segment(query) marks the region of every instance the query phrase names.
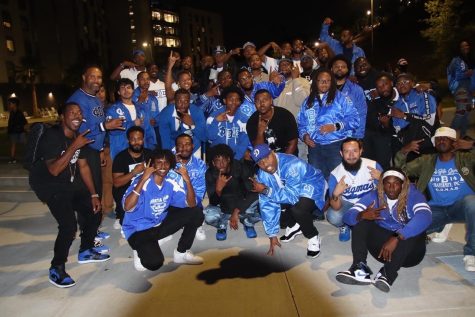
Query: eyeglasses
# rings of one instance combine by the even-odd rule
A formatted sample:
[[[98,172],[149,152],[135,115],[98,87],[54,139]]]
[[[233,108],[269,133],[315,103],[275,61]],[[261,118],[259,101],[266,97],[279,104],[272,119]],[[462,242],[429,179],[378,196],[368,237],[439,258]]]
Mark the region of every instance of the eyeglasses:
[[[397,80],[396,85],[407,85],[411,83],[411,80],[400,80],[402,81],[398,81]]]

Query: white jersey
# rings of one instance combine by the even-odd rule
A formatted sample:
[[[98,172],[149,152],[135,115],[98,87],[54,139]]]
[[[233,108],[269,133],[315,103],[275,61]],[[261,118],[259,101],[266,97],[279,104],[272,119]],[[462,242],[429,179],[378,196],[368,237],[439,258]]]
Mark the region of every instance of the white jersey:
[[[153,91],[156,92],[156,97],[158,101],[159,107],[159,111],[161,112],[167,105],[167,100],[166,95],[164,82],[161,81],[157,79],[155,83],[151,81],[150,80],[150,84],[149,91]]]

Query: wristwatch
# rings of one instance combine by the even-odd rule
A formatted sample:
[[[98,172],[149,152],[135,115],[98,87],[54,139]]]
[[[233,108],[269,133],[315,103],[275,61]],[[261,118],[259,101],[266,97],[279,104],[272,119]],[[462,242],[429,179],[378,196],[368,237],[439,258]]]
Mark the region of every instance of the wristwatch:
[[[399,233],[395,232],[393,233],[393,237],[396,237],[400,242],[402,240],[401,235]]]

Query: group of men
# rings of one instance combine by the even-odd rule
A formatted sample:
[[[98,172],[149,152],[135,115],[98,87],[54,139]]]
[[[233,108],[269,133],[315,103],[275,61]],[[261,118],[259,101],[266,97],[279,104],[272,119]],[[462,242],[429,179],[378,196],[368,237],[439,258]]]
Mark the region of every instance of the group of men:
[[[62,109],[61,123],[47,131],[40,141],[38,152],[41,159],[32,166],[30,183],[40,199],[47,204],[59,225],[49,276],[50,282],[59,287],[70,287],[76,283],[65,271],[67,255],[79,224],[81,239],[78,263],[109,261],[108,248],[93,243],[102,219],[101,212],[103,147],[108,133],[112,159],[112,175],[117,218],[124,235],[134,252],[134,265],[137,270],[158,270],[165,262],[159,241],[183,229],[173,256],[175,263],[201,264],[204,260],[190,251],[195,237],[203,237],[203,221],[216,228],[216,240],[226,240],[228,227],[237,229],[240,221],[248,238],[257,237],[254,224],[261,220],[269,240],[268,255],[273,255],[282,242],[290,242],[302,233],[307,240],[307,257],[314,258],[321,253],[321,237],[313,221],[314,215],[326,213],[328,221],[340,229],[339,241],[351,241],[353,262],[348,271],[338,273],[336,279],[346,284],[373,284],[382,291],[389,291],[401,267],[415,266],[424,258],[426,232],[440,232],[446,224],[462,221],[467,222],[467,243],[464,248],[465,269],[475,272],[475,184],[474,173],[475,159],[472,141],[457,140],[456,130],[438,126],[435,99],[427,92],[414,89],[415,83],[412,75],[404,73],[395,78],[388,74],[380,74],[369,79],[369,65],[362,50],[352,43],[351,34],[344,30],[340,42],[327,36],[331,19],[325,19],[320,38],[328,43],[327,51],[339,54],[325,63],[316,55],[304,52],[301,41],[293,41],[290,53],[274,61],[280,73],[268,69],[268,81],[257,69],[258,61],[251,58],[257,53],[264,65],[272,65],[272,58],[256,52],[255,45],[249,42],[244,45],[243,52],[253,68],[236,71],[236,84],[228,66],[232,53],[226,54],[222,47],[215,51],[216,65],[218,86],[211,77],[206,93],[194,93],[191,73],[187,69],[177,72],[173,83],[173,68],[178,58],[171,52],[164,85],[154,91],[149,88],[158,82],[157,71],[146,71],[143,51],[134,51],[134,62],[122,62],[111,76],[117,79],[118,100],[106,109],[96,96],[102,84],[102,71],[96,66],[85,68],[82,86],[69,99]],[[366,260],[368,251],[384,265],[373,280]],[[318,70],[307,79],[300,70],[306,63]],[[414,126],[429,132],[414,139]],[[202,206],[206,192],[210,205]],[[411,184],[409,177],[417,178],[416,185]],[[207,163],[200,159],[206,152]],[[278,239],[281,227],[286,230]]]

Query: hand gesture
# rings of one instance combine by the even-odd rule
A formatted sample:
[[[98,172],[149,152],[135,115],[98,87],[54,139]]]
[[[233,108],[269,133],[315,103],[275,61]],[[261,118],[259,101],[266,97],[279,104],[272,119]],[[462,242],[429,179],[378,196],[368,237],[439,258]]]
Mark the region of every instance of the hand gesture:
[[[177,118],[182,122],[182,123],[187,125],[191,127],[194,123],[192,118],[190,114],[183,112],[178,112],[182,115]]]
[[[300,70],[298,66],[294,65],[291,68],[291,73],[292,79],[295,79],[300,77]]]
[[[310,134],[305,134],[303,140],[306,145],[312,148],[315,148],[316,147],[316,143],[313,141],[309,135]]]
[[[365,210],[360,213],[360,220],[382,220],[385,218],[380,217],[380,212],[384,209],[386,209],[386,206],[383,206],[378,208],[374,208],[375,202],[374,200]]]
[[[175,65],[176,61],[179,60],[179,57],[173,55],[173,51],[171,49],[170,54],[168,58],[168,67],[171,68]]]
[[[269,120],[263,118],[259,115],[258,127],[257,128],[258,134],[261,134],[265,132],[268,126]]]
[[[370,171],[371,179],[369,180],[379,180],[381,173],[381,171],[375,168],[368,166],[368,168]]]
[[[274,250],[276,246],[281,247],[281,245],[277,238],[278,237],[270,237],[269,240],[270,244],[269,249],[267,253],[267,255],[273,256],[274,254]]]
[[[145,164],[143,172],[142,179],[148,179],[157,169],[152,166],[151,165],[151,159]]]
[[[346,176],[344,174],[335,187],[334,191],[333,192],[333,196],[337,197],[343,194],[343,193],[346,189],[350,187],[349,185],[345,183],[345,178]]]
[[[125,130],[126,128],[122,126],[125,119],[123,118],[113,118],[115,119],[111,119],[105,122],[105,128],[108,130]]]
[[[379,114],[378,119],[382,126],[388,128],[390,124],[390,118],[391,120],[390,116],[386,115],[380,115]]]
[[[219,175],[216,181],[216,191],[217,191],[221,192],[223,189],[231,179],[233,177],[231,176],[227,177],[227,176],[222,174],[220,170]]]
[[[87,129],[87,130],[80,134],[76,137],[71,145],[75,151],[76,150],[79,149],[86,145],[94,142],[94,140],[90,140],[84,136],[90,132],[90,129]]]
[[[145,170],[145,163],[140,163],[136,165],[135,165],[132,171],[131,171],[133,175],[137,175],[141,173]]]
[[[403,119],[405,116],[404,112],[399,109],[395,107],[391,107],[390,114],[390,116],[396,118]]]
[[[277,71],[274,70],[273,72],[272,68],[270,68],[269,75],[269,81],[275,83],[273,84],[279,85],[283,82],[282,77]]]
[[[332,132],[336,131],[336,128],[334,124],[324,124],[326,125],[322,125],[319,130],[322,135],[325,135]]]
[[[179,168],[175,170],[178,174],[180,174],[185,182],[189,182],[191,181],[188,173],[186,167],[182,164]]]
[[[419,139],[421,140],[414,140],[404,146],[401,150],[404,154],[409,154],[407,153],[413,152],[417,154],[419,154],[420,143],[424,141],[424,139]]]
[[[229,112],[230,111],[226,111],[222,113],[221,113],[215,117],[215,120],[219,122],[222,122],[227,121],[227,115]]]
[[[139,66],[139,65],[131,61],[124,61],[123,60],[122,65],[127,68],[131,68]]]
[[[452,151],[461,150],[471,150],[473,147],[475,142],[473,141],[461,139],[457,139],[453,144],[454,150]]]
[[[251,177],[249,177],[249,181],[250,180],[253,187],[252,191],[257,193],[261,193],[267,187],[264,184],[257,182],[257,180]]]

